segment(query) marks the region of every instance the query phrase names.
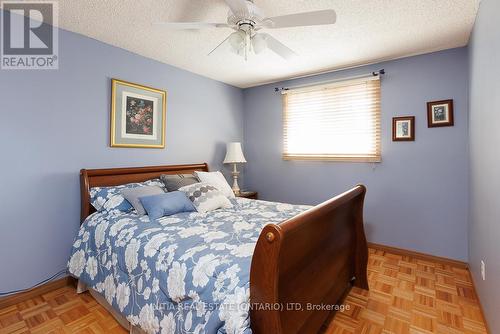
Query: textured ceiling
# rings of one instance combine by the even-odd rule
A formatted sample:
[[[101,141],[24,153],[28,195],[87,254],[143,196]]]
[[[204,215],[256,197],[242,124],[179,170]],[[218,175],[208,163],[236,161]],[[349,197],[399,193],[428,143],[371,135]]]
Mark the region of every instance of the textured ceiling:
[[[267,16],[283,15],[305,11],[335,9],[338,17],[336,25],[280,29],[267,31],[294,50],[300,56],[292,61],[286,61],[269,51],[265,51],[258,55],[252,55],[248,61],[230,52],[219,51],[210,56],[206,55],[231,33],[231,29],[224,28],[193,31],[172,31],[151,23],[159,21],[191,21],[226,22],[228,8],[222,0],[59,0],[59,26],[150,58],[236,86],[244,88],[284,79],[368,63],[463,46],[467,44],[479,5],[479,0],[278,0],[254,0],[255,4],[261,8]]]

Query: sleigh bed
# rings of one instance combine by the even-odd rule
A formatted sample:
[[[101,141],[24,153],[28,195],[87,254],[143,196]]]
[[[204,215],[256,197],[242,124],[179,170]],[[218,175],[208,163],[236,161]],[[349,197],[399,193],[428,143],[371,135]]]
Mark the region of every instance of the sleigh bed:
[[[254,334],[267,334],[317,333],[325,322],[332,316],[332,306],[340,304],[353,285],[368,290],[366,270],[368,254],[363,225],[363,203],[366,190],[364,186],[358,185],[350,190],[314,207],[301,207],[284,204],[244,199],[237,199],[231,212],[217,212],[215,216],[203,216],[210,224],[202,222],[200,216],[181,216],[169,221],[168,218],[154,229],[155,233],[183,234],[182,226],[184,218],[189,219],[190,229],[195,224],[205,224],[200,228],[209,228],[215,221],[222,231],[226,228],[232,228],[233,223],[217,222],[218,217],[232,217],[230,221],[237,221],[240,226],[251,223],[261,227],[253,233],[251,229],[238,234],[238,242],[244,243],[245,238],[255,243],[249,254],[242,254],[238,243],[228,244],[223,263],[238,263],[241,271],[237,281],[241,287],[249,289],[248,318],[246,324]],[[94,187],[113,186],[156,179],[162,174],[184,174],[196,171],[208,171],[208,164],[193,164],[149,167],[81,170],[81,219],[83,224],[74,246],[73,257],[76,252],[75,244],[85,253],[84,248],[78,238],[85,238],[85,226],[91,220],[96,227],[104,221],[90,203],[90,190]],[[118,287],[113,285],[113,295],[106,290],[104,282],[93,285],[87,274],[88,254],[83,254],[84,259],[78,259],[82,264],[81,275],[71,273],[78,278],[80,290],[88,287],[99,302],[107,308],[120,320],[122,325],[131,327],[131,331],[160,332],[160,327],[168,325],[155,307],[152,327],[141,322],[139,316],[133,317],[128,301],[126,307],[118,307]],[[109,243],[102,241],[104,253],[112,254],[115,265],[125,270],[119,273],[114,269],[115,276],[126,275],[126,268]],[[125,219],[132,226],[130,216],[119,216],[105,225],[118,221],[123,226]],[[154,239],[153,230],[136,230],[130,233],[152,234],[147,240]],[[207,315],[206,322],[215,328],[220,325]],[[174,298],[171,304],[179,306],[187,300]],[[157,267],[149,271],[154,280],[155,274],[161,272]],[[186,324],[178,321],[171,328],[179,329]],[[140,281],[141,290],[153,289]],[[162,247],[167,247],[174,239],[167,239]],[[138,289],[138,283],[131,284],[132,292]],[[141,275],[131,275],[127,280],[132,281]],[[265,216],[258,213],[269,209],[270,213]],[[213,270],[209,278],[216,277],[217,270]],[[196,313],[181,315],[183,320]],[[217,241],[210,241],[207,245],[215,245]],[[215,320],[221,320],[226,319],[220,315]],[[271,217],[267,221],[262,217]],[[95,240],[95,236],[86,237]],[[230,254],[236,254],[233,260]]]

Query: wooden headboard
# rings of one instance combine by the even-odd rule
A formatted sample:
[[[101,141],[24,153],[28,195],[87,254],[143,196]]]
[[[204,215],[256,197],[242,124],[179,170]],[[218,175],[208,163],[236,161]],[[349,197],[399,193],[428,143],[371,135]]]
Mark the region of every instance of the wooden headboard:
[[[162,174],[182,174],[191,173],[195,171],[208,171],[208,165],[205,163],[201,164],[172,165],[143,167],[117,168],[105,169],[82,169],[80,172],[81,194],[81,223],[92,213],[96,210],[90,203],[90,188],[94,187],[113,186],[136,182],[141,182],[152,179],[157,178]]]

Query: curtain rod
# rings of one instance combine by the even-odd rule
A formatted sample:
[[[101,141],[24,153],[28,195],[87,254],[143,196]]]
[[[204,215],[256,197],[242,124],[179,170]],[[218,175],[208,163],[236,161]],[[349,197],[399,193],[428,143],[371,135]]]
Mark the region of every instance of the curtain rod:
[[[348,77],[332,80],[324,81],[313,83],[295,86],[289,87],[275,87],[275,92],[280,92],[298,88],[310,87],[311,86],[326,84],[338,82],[355,79],[372,76],[374,77],[384,75],[385,73],[385,69],[381,69],[381,70],[368,73],[361,75],[354,76]]]

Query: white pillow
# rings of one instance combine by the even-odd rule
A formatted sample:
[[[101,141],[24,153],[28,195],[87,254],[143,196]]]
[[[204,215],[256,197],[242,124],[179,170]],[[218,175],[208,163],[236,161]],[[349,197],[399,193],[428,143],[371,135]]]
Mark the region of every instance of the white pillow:
[[[221,208],[231,208],[232,204],[227,197],[222,194],[214,185],[206,183],[197,183],[195,184],[189,185],[179,188],[179,191],[184,192],[191,201],[198,212],[203,213]]]
[[[201,172],[195,171],[196,175],[201,182],[210,184],[217,188],[222,194],[229,198],[235,198],[235,195],[233,191],[227,181],[223,175],[220,171],[214,172]]]

